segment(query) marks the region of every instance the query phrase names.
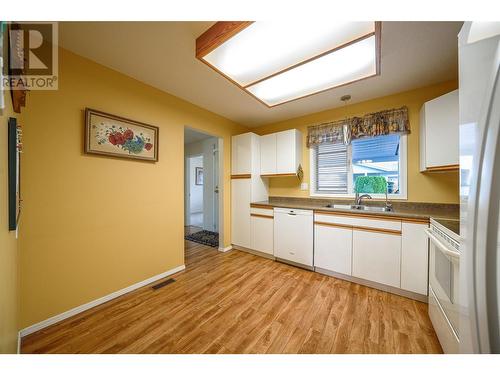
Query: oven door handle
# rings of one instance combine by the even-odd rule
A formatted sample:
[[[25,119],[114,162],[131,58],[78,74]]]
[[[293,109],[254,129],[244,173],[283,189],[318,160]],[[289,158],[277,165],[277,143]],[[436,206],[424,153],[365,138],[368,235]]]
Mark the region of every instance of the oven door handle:
[[[430,229],[425,229],[425,231],[430,240],[436,244],[438,249],[443,253],[446,255],[459,259],[460,257],[460,252],[451,250],[445,245],[434,235]]]

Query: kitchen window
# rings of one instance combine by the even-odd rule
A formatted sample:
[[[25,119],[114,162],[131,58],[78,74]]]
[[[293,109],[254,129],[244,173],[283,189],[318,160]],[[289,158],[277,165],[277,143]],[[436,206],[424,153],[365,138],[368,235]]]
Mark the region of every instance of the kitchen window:
[[[348,145],[341,143],[323,143],[310,148],[311,179],[310,196],[339,197],[355,197],[354,187],[357,176],[381,176],[386,179],[388,186],[388,196],[392,199],[406,199],[407,195],[406,191],[407,159],[406,135],[392,134],[391,135],[363,138],[354,140]],[[385,194],[370,194],[375,198],[385,198]]]

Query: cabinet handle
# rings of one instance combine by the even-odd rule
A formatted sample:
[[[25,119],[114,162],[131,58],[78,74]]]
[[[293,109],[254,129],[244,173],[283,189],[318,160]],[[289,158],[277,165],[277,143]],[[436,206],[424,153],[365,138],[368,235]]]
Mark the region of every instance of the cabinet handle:
[[[434,235],[430,229],[425,229],[425,231],[430,240],[431,240],[442,253],[451,257],[458,259],[460,258],[460,252],[451,250],[445,245]]]

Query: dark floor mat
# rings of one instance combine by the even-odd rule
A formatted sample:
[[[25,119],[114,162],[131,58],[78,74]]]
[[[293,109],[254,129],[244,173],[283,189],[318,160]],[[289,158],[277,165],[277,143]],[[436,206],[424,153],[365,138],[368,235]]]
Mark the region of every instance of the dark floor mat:
[[[205,230],[201,230],[203,231],[196,232],[188,235],[185,235],[185,239],[191,241],[213,247],[218,247],[219,243],[219,235],[217,232],[213,232]]]

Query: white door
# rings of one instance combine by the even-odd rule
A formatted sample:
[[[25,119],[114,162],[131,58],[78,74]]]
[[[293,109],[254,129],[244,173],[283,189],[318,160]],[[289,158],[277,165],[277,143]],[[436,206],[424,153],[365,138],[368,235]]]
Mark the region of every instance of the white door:
[[[190,156],[186,158],[186,167],[185,171],[186,175],[185,203],[186,215],[186,225],[190,225],[199,227],[203,227],[203,184],[197,178],[198,175],[203,173],[203,155],[199,155],[197,156]]]
[[[352,229],[316,224],[314,228],[314,266],[327,270],[344,274],[351,275],[352,253]]]
[[[313,266],[313,243],[314,239],[313,232],[313,215],[312,211],[277,208],[274,211],[274,255],[279,258],[308,266]]]
[[[400,286],[400,270],[401,248],[401,236],[377,232],[363,231],[354,229],[353,232],[353,252],[352,275],[364,279],[399,288]]]
[[[214,189],[213,193],[214,197],[213,202],[213,214],[214,232],[219,232],[219,152],[217,144],[218,144],[218,139],[217,142],[214,146],[213,155],[213,181]]]
[[[250,248],[251,246],[251,234],[250,211],[251,181],[250,179],[233,179],[231,182],[231,217],[232,243],[243,247]]]
[[[277,155],[276,142],[276,133],[265,135],[260,137],[260,174],[276,174],[276,159]]]

